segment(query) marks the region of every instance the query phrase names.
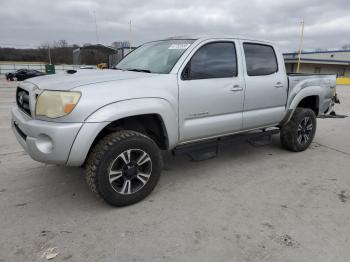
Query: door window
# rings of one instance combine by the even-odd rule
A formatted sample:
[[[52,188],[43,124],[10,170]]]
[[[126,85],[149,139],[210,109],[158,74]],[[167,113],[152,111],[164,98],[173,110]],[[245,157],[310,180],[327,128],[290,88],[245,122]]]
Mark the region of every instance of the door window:
[[[226,78],[230,77],[237,76],[237,60],[235,47],[234,43],[230,42],[217,42],[203,45],[193,56],[189,62],[186,66],[182,73],[182,79],[185,80],[201,79],[220,78]]]
[[[243,43],[244,50],[246,63],[247,73],[250,76],[254,76],[269,75],[274,73],[278,71],[278,66],[276,56],[273,47],[267,45],[248,43]]]

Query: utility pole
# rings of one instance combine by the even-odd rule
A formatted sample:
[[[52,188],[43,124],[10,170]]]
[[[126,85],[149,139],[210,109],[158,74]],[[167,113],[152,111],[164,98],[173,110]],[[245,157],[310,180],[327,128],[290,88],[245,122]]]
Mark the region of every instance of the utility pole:
[[[132,23],[130,19],[129,24],[129,52],[131,52],[131,48],[132,44],[131,46],[132,31]]]
[[[98,27],[97,24],[96,11],[93,11],[94,17],[95,27],[96,39],[98,45],[99,43]]]
[[[48,48],[49,60],[49,64],[51,65],[52,64],[51,59],[51,53],[50,48],[50,44],[48,44]]]
[[[302,20],[301,25],[301,33],[300,38],[299,51],[298,56],[297,69],[297,73],[301,72],[300,71],[301,54],[303,48],[304,32],[304,20]]]

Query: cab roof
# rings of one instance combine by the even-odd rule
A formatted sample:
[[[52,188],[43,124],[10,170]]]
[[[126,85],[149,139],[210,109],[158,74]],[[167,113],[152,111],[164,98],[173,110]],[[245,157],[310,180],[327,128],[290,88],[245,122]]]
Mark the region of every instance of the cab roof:
[[[179,39],[177,40],[185,39],[200,40],[219,39],[226,39],[224,38],[231,39],[244,40],[258,42],[262,42],[270,44],[274,44],[270,41],[263,40],[257,39],[255,39],[251,37],[239,36],[236,35],[236,36],[225,34],[205,34],[201,35],[195,34],[187,34],[189,35],[172,36],[161,40],[169,40],[174,39],[172,40]]]

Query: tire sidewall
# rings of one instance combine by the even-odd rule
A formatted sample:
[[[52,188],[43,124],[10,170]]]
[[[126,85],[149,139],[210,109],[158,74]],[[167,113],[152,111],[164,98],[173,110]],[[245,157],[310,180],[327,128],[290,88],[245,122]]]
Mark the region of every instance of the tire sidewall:
[[[304,108],[298,108],[295,113],[292,120],[292,124],[288,132],[291,132],[290,137],[291,135],[291,140],[293,144],[295,150],[293,150],[298,152],[306,150],[309,147],[313,140],[316,132],[317,125],[316,116],[313,110]],[[297,137],[298,139],[298,128],[299,124],[303,121],[305,117],[310,117],[313,126],[311,134],[310,133],[310,138],[307,143],[303,144],[299,143]]]
[[[117,142],[110,146],[110,147],[101,158],[101,162],[97,170],[98,190],[105,200],[111,204],[120,206],[133,204],[145,198],[155,187],[160,177],[162,166],[162,162],[160,152],[156,144],[150,138],[137,136],[138,137],[130,137],[124,140]],[[150,156],[152,163],[152,170],[151,175],[146,184],[141,189],[134,193],[129,195],[124,195],[119,193],[114,190],[109,181],[109,170],[112,163],[117,156],[128,149],[140,149],[146,152]]]

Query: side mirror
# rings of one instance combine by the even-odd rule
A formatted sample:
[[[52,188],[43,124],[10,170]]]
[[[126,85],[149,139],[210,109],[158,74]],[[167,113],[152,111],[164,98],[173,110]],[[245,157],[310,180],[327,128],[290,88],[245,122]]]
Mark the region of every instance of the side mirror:
[[[190,67],[190,63],[188,63],[182,72],[181,79],[184,80],[189,80],[190,78],[190,74],[191,72]]]

